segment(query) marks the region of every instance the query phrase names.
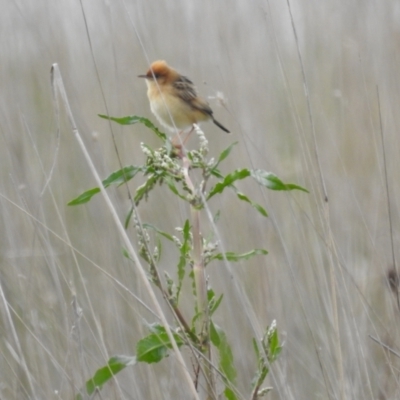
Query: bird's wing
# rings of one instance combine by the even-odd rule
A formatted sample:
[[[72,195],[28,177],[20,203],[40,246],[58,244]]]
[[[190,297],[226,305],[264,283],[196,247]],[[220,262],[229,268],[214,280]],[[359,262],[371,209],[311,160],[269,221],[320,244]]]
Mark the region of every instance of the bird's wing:
[[[173,84],[174,88],[176,89],[179,96],[181,98],[186,102],[190,102],[197,97],[197,92],[195,87],[192,81],[187,78],[183,76],[180,76]]]
[[[181,75],[173,84],[173,85],[177,91],[178,96],[192,107],[203,112],[207,114],[212,115],[212,110],[206,101],[198,96],[197,91],[192,81],[187,78]]]

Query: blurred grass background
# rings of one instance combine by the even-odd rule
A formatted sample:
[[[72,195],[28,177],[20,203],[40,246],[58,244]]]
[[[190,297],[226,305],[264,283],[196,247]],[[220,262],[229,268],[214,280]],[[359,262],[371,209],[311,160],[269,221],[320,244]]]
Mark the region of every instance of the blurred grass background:
[[[112,128],[123,165],[144,163],[139,143],[159,144],[142,125],[122,128],[99,118],[96,114],[151,116],[144,83],[136,76],[146,72],[149,62],[161,58],[192,79],[206,98],[222,91],[226,99],[226,109],[210,99],[216,118],[233,132],[229,137],[210,124],[203,125],[214,157],[234,140],[240,142],[222,168],[226,172],[239,167],[258,168],[274,172],[285,181],[307,186],[311,194],[268,192],[249,182],[238,183],[241,190],[263,205],[271,215],[266,219],[227,193],[210,203],[212,211],[222,210],[218,228],[226,250],[241,252],[262,247],[270,251],[268,256],[229,266],[215,263],[208,268],[211,285],[226,297],[215,319],[226,330],[235,354],[239,390],[247,399],[255,365],[250,339],[257,336],[275,318],[285,346],[279,361],[273,366],[268,383],[275,388],[269,399],[399,399],[398,361],[369,338],[371,334],[396,350],[399,345],[399,311],[385,276],[393,265],[392,238],[395,258],[399,256],[399,133],[400,9],[399,2],[294,2],[264,1],[151,2],[133,1],[65,2],[2,0],[0,18],[0,163],[0,275],[2,290],[0,313],[0,399],[71,399],[78,388],[113,354],[134,354],[136,341],[143,337],[154,318],[130,293],[150,304],[134,268],[122,255],[122,243],[100,195],[85,206],[66,207],[68,201],[95,184],[61,107],[59,136],[50,82],[50,66],[58,62],[78,126],[102,177],[119,168],[111,133]],[[139,365],[124,371],[104,390],[102,399],[189,399],[187,387],[179,379],[174,355],[157,366]],[[158,188],[140,208],[141,219],[171,232],[187,218],[188,210],[163,188]],[[109,191],[122,220],[130,207],[125,187]],[[293,16],[309,94],[309,103],[314,127],[310,122],[301,67],[289,10]],[[165,248],[160,269],[175,273],[176,250]],[[380,121],[381,114],[391,212],[389,216]],[[319,159],[328,197],[325,203],[316,155]],[[131,191],[141,182],[130,182]],[[129,227],[129,234],[135,241],[135,232]],[[189,284],[186,303],[191,303]],[[119,287],[121,281],[131,292]]]

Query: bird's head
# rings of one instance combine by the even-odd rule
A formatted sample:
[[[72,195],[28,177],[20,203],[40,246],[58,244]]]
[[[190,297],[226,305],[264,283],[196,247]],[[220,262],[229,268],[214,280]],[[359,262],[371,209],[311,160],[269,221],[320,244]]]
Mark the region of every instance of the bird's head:
[[[137,77],[144,78],[149,81],[154,81],[156,80],[158,84],[163,84],[174,79],[176,72],[171,68],[168,65],[164,60],[160,60],[153,62],[145,75],[140,75]]]

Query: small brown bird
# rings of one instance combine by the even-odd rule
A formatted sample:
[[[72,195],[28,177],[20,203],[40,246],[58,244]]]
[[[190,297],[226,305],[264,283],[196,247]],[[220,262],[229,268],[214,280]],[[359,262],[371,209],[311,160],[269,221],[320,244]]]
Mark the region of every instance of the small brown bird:
[[[196,89],[192,81],[167,65],[165,61],[154,61],[145,75],[138,75],[142,78],[145,78],[148,90],[147,93],[150,104],[151,111],[157,118],[162,125],[173,132],[178,130],[183,131],[194,124],[211,119],[219,128],[228,133],[231,132],[214,118],[212,110],[206,100],[198,96]]]

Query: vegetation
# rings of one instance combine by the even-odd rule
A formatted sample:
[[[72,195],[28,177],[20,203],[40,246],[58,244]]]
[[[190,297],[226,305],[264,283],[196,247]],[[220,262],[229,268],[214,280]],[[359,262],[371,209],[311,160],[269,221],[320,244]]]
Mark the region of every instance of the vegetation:
[[[137,235],[137,246],[140,257],[147,265],[148,280],[159,290],[170,309],[174,321],[165,326],[156,321],[149,326],[149,334],[136,344],[136,354],[132,356],[114,356],[91,377],[77,396],[79,400],[91,395],[125,367],[141,362],[152,364],[162,361],[175,348],[187,348],[192,362],[192,377],[194,388],[198,393],[200,384],[205,399],[219,399],[217,380],[223,382],[225,398],[231,400],[242,398],[235,386],[237,372],[234,365],[233,354],[226,332],[214,322],[213,316],[223,301],[223,294],[215,294],[205,269],[215,260],[230,262],[266,255],[266,249],[252,249],[242,254],[232,251],[219,251],[219,241],[215,234],[204,234],[201,228],[204,211],[210,199],[228,189],[239,199],[249,204],[263,217],[267,217],[267,212],[262,206],[252,201],[235,186],[236,181],[251,177],[255,182],[272,190],[306,190],[298,185],[284,183],[274,174],[260,170],[238,169],[224,176],[219,166],[231,153],[236,143],[230,145],[215,159],[209,157],[209,144],[204,134],[198,127],[194,127],[200,144],[198,149],[187,150],[180,146],[173,146],[167,136],[156,128],[149,120],[137,116],[118,118],[102,116],[123,125],[142,123],[163,141],[163,146],[156,150],[145,144],[140,145],[146,157],[146,164],[124,167],[102,180],[103,189],[113,185],[124,185],[140,173],[146,181],[136,189],[125,223],[126,228],[133,222]],[[179,237],[141,221],[137,209],[143,201],[147,199],[156,185],[161,185],[187,204],[190,217],[176,230],[180,233]],[[262,338],[254,338],[253,342],[256,358],[255,374],[247,398],[256,400],[271,390],[262,386],[267,376],[272,362],[276,360],[281,350],[275,320],[266,330]],[[159,269],[164,247],[162,240],[177,248],[179,256],[176,262],[176,279]],[[195,300],[191,318],[185,318],[180,308],[182,285],[187,276],[190,280]],[[101,190],[100,186],[86,191],[71,201],[68,205],[77,205],[86,203]],[[124,249],[124,255],[135,263],[134,256]],[[219,213],[212,218],[213,225],[217,223]],[[214,361],[213,347],[218,355]]]

